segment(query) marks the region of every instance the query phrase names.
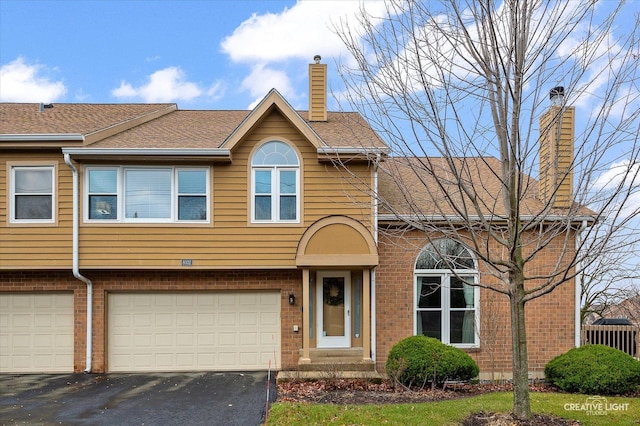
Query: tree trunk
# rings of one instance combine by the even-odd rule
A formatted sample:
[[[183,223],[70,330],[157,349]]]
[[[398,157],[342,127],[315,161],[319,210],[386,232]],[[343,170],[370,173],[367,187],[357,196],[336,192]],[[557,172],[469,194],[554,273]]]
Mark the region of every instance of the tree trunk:
[[[516,274],[512,277],[514,289],[510,297],[510,304],[513,358],[512,362],[513,368],[513,376],[514,398],[513,413],[516,418],[525,420],[531,418],[531,412],[529,394],[528,360],[526,330],[525,323],[524,280],[522,274]]]

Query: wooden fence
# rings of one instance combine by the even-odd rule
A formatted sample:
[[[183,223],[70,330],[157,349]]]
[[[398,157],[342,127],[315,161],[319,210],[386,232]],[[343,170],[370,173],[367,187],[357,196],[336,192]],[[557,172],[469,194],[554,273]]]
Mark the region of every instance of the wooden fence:
[[[629,325],[625,326],[619,325],[583,325],[581,331],[581,344],[601,344],[618,349],[636,358],[640,357],[640,327]]]

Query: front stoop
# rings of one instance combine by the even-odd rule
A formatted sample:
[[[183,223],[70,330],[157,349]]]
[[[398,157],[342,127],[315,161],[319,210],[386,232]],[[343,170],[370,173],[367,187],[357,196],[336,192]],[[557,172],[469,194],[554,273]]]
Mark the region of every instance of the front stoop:
[[[378,382],[383,380],[385,376],[375,371],[375,362],[369,359],[363,359],[362,352],[362,348],[334,349],[310,349],[310,363],[298,363],[298,370],[290,371],[279,371],[277,378],[278,383],[293,380],[311,380],[334,379],[364,379]],[[302,350],[298,356],[302,357]]]

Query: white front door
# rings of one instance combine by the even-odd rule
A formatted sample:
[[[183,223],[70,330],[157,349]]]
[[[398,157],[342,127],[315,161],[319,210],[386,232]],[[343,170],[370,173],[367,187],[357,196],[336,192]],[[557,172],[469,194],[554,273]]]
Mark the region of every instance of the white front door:
[[[351,323],[350,314],[351,305],[350,296],[351,285],[350,284],[350,271],[319,271],[317,274],[316,294],[317,306],[317,348],[346,348],[350,347],[351,343],[350,337],[351,333],[350,328]]]

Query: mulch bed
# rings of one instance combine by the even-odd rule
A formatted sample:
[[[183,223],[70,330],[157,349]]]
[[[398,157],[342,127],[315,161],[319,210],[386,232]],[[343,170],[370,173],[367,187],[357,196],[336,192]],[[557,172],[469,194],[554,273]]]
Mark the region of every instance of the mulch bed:
[[[474,396],[490,392],[507,391],[512,391],[512,384],[473,384],[461,383],[447,385],[444,389],[440,388],[413,389],[409,390],[400,386],[395,386],[387,380],[379,384],[364,380],[328,379],[312,381],[294,380],[278,384],[278,401],[344,404],[365,404],[430,402]],[[538,392],[558,392],[554,387],[541,383],[531,385],[530,390]]]
[[[331,379],[314,381],[304,381],[296,380],[278,384],[278,401],[316,403],[325,403],[343,405],[368,404],[385,404],[429,402],[463,398],[491,392],[506,391],[511,391],[513,387],[509,384],[454,384],[441,389],[416,389],[408,390],[402,387],[394,386],[390,382],[374,383],[366,381]],[[509,413],[478,412],[472,414],[464,420],[463,425],[468,426],[490,425],[495,426],[573,426],[581,423],[552,416],[542,415],[535,415],[528,421],[518,421]],[[554,387],[541,383],[531,385],[531,390],[537,392],[558,392]]]

